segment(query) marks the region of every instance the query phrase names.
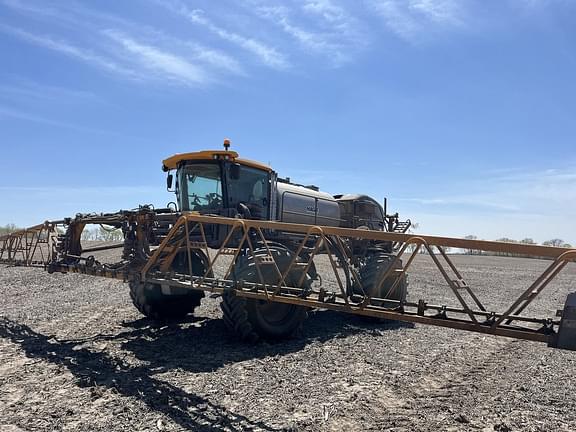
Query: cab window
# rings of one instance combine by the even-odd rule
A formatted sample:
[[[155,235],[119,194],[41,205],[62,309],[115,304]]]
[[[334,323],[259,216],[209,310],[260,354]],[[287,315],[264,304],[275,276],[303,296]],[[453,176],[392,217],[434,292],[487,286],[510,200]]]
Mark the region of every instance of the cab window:
[[[238,204],[242,203],[247,206],[250,211],[252,219],[268,219],[269,215],[269,197],[270,181],[269,172],[241,165],[236,167],[237,171],[233,177],[229,166],[227,172],[228,194],[228,199],[230,207],[237,208]]]
[[[222,195],[222,184],[219,164],[191,164],[182,168],[179,173],[179,194],[180,208],[183,210],[199,211],[206,210],[217,210],[223,208]]]

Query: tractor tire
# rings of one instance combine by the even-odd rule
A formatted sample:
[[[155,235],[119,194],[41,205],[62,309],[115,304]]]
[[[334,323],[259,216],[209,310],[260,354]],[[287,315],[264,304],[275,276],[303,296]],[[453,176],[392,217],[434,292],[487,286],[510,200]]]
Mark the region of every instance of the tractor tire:
[[[270,340],[275,340],[288,338],[298,334],[307,316],[308,308],[296,305],[237,297],[233,292],[225,292],[222,297],[221,307],[223,312],[223,319],[228,328],[238,336],[241,340],[254,343],[261,339]],[[242,256],[237,261],[234,272],[236,281],[260,282],[253,256]],[[293,255],[291,251],[281,246],[269,245],[270,251],[280,271],[285,272],[291,262]],[[274,285],[278,283],[280,279],[273,265],[265,264],[260,264],[260,270],[265,283]],[[302,273],[295,269],[288,276],[285,281],[287,286],[297,286]],[[254,256],[267,256],[268,252],[265,248],[255,249]],[[302,285],[308,287],[311,282],[309,275],[307,275]]]
[[[162,293],[162,287],[158,284],[130,282],[130,296],[134,305],[140,313],[151,319],[158,321],[175,320],[181,320],[194,311],[195,308],[200,305],[201,298],[205,296],[203,292],[193,292],[184,294],[170,295]]]
[[[200,305],[201,300],[204,296],[204,292],[185,288],[176,289],[172,288],[172,294],[163,294],[161,284],[143,283],[131,281],[129,284],[130,288],[130,296],[134,305],[140,313],[153,320],[161,321],[172,320],[180,320],[186,317],[189,313],[193,313],[195,308]],[[192,255],[192,267],[194,275],[203,275],[206,270],[206,261],[203,256],[202,252],[194,251]],[[182,253],[175,257],[172,268],[177,272],[188,273],[187,253]]]
[[[408,285],[407,278],[405,274],[398,276],[394,273],[388,276],[378,291],[378,284],[395,259],[395,255],[379,252],[381,253],[375,253],[369,256],[365,264],[360,271],[360,278],[365,294],[369,295],[374,298],[384,298],[398,277],[401,278],[394,290],[387,298],[393,300],[404,302],[407,296],[407,289]],[[384,301],[372,302],[376,305],[391,309],[397,309],[400,307],[397,303]],[[401,269],[401,260],[394,266]],[[356,294],[362,294],[362,290],[357,290]]]

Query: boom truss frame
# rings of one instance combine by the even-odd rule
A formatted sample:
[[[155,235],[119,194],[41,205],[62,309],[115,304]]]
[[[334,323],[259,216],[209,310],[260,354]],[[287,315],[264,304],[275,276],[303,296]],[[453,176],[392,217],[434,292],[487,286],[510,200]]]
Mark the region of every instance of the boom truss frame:
[[[533,302],[570,262],[576,261],[576,249],[431,236],[253,220],[237,219],[188,213],[159,213],[146,208],[137,211],[103,215],[84,215],[72,220],[48,222],[0,238],[0,263],[15,265],[44,266],[49,272],[80,273],[123,280],[159,284],[168,293],[171,288],[199,290],[220,294],[227,292],[250,299],[286,303],[312,308],[328,309],[354,314],[444,327],[546,343],[550,346],[576,350],[576,294],[569,295],[564,310],[557,311],[557,316],[527,316],[522,313]],[[363,290],[357,264],[350,251],[350,243],[358,240],[388,241],[401,245],[392,263],[381,279],[381,283],[394,273],[399,276],[408,272],[421,249],[425,250],[440,273],[445,284],[456,300],[457,307],[431,303],[425,298],[415,302],[394,300],[387,298],[396,288],[399,277],[383,298],[373,298]],[[445,248],[458,248],[516,254],[528,257],[548,258],[550,262],[544,271],[502,310],[488,310],[480,296],[465,280]],[[113,264],[102,264],[91,256],[85,257],[66,246],[71,240],[57,231],[58,224],[66,226],[78,238],[85,224],[110,224],[123,229],[126,239],[123,245],[96,247],[90,252],[119,246],[124,247],[123,261]],[[327,257],[336,287],[336,291],[301,284],[313,265],[314,260],[320,253]],[[295,253],[288,267],[281,271],[275,261],[268,245],[274,233],[288,233],[295,238]],[[241,254],[253,256],[260,282],[239,281],[235,275],[235,262]],[[170,227],[157,246],[150,248],[147,233],[160,223]],[[199,250],[209,259],[205,274],[194,274],[191,254]],[[218,249],[210,249],[206,232],[215,227],[223,230],[226,234]],[[187,253],[188,272],[176,272],[170,267],[176,254]],[[269,284],[262,277],[262,266],[271,266],[278,275],[278,283]],[[302,278],[297,286],[287,286],[288,274],[299,271]],[[218,277],[213,276],[214,268],[227,259],[225,275]],[[257,248],[266,248],[268,255],[254,254]],[[40,259],[34,259],[40,250]],[[350,283],[356,288],[352,293]]]

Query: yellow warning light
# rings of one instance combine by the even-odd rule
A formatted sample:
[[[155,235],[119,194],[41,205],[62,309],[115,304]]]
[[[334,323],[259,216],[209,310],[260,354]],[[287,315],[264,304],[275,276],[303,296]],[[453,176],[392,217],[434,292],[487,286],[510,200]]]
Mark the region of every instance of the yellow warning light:
[[[224,140],[224,145],[225,151],[228,151],[229,148],[231,143],[230,139],[226,138]]]

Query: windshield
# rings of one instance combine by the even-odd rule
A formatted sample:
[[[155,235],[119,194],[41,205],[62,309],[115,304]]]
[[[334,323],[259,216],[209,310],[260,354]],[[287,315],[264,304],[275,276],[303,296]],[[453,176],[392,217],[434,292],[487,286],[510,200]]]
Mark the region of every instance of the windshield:
[[[218,210],[223,207],[220,168],[219,164],[191,164],[183,167],[179,170],[178,185],[178,195],[180,207],[184,211],[189,210],[193,211],[210,210]]]
[[[242,203],[249,209],[251,218],[256,219],[268,219],[269,214],[268,210],[269,190],[270,181],[268,172],[244,166],[240,166],[238,176],[233,176],[229,166],[227,170],[228,198],[230,208],[237,208],[238,204]]]

